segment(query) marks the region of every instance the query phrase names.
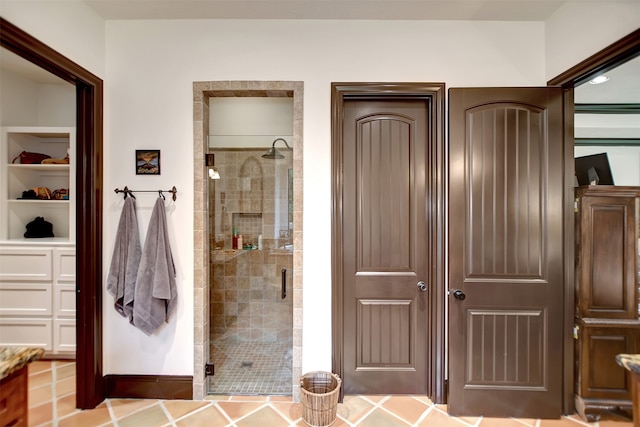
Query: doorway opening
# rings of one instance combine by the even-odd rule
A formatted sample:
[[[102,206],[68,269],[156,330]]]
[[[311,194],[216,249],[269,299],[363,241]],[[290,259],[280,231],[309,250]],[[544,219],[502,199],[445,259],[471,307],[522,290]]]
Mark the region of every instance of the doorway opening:
[[[223,395],[246,394],[291,395],[293,338],[292,328],[293,302],[287,288],[293,267],[293,241],[290,237],[293,230],[293,148],[289,145],[293,138],[293,100],[291,96],[271,97],[216,97],[209,99],[210,133],[208,140],[208,185],[210,320],[210,361],[215,364],[215,376],[209,377],[209,393]]]
[[[102,282],[102,241],[102,176],[103,122],[103,81],[82,67],[0,17],[0,45],[47,71],[74,85],[76,94],[76,251],[76,279],[78,295],[76,302],[76,407],[83,409],[95,408],[104,398],[104,378],[102,374],[102,296],[99,286],[94,285]]]
[[[266,394],[288,394],[299,400],[299,385],[295,381],[302,373],[302,176],[302,82],[216,81],[194,83],[195,239],[195,302],[194,313],[195,325],[193,399],[202,399],[209,393]],[[289,98],[292,102],[292,122],[290,135],[273,135],[259,143],[250,140],[245,147],[231,144],[232,137],[221,137],[225,142],[216,142],[209,119],[217,97],[227,100],[242,98]],[[247,353],[247,346],[257,349],[251,340],[251,336],[266,338],[262,349],[255,353]],[[268,159],[261,156],[273,145],[286,159]],[[273,380],[260,380],[259,367],[276,372]],[[234,228],[237,227],[237,235],[243,234],[243,250],[234,249]],[[281,191],[276,208],[274,192],[256,191],[276,186],[276,178]],[[239,372],[251,379],[243,389],[237,380]],[[285,346],[282,362],[272,357],[279,346]],[[205,364],[214,364],[215,376],[205,376]],[[286,298],[282,298],[282,280],[286,280]],[[231,361],[235,371],[226,370],[224,363]],[[280,311],[279,307],[288,305],[290,309]],[[275,142],[282,137],[287,143]],[[271,382],[271,390],[263,387]],[[223,304],[228,296],[228,308]],[[262,243],[263,251],[257,250]]]

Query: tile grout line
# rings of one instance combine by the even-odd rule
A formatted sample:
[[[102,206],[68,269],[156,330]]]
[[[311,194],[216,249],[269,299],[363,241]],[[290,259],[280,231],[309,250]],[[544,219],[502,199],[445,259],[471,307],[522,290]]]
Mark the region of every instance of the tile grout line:
[[[469,423],[466,422],[462,420],[458,417],[449,416],[448,412],[445,411],[439,408],[435,405],[434,404],[433,411],[439,412],[441,414],[445,415],[449,419],[453,420],[465,426],[469,426]]]
[[[105,403],[110,417],[110,421],[113,422],[114,422],[116,418],[111,404],[111,400],[106,398]]]
[[[388,400],[389,400],[390,396],[388,395],[386,396],[378,402],[374,402],[363,395],[361,395],[357,396],[368,402],[374,405],[370,410],[366,412],[364,416],[363,416],[355,422],[356,426],[363,422],[366,418],[374,412],[380,405]]]
[[[167,417],[169,421],[169,425],[170,425],[173,427],[177,427],[175,421],[173,417],[170,413],[168,409],[166,408],[164,404],[164,400],[160,400],[159,404],[162,410]]]
[[[219,406],[217,401],[213,401],[212,404],[229,422],[227,426],[231,427],[235,426],[235,420],[234,420],[224,411],[222,407]],[[228,402],[232,400],[228,400],[224,402]]]
[[[284,414],[270,403],[273,403],[268,401],[267,400],[267,405],[273,410],[280,416],[289,423],[290,426],[295,426],[299,421],[303,419],[302,416],[294,420],[293,420]],[[291,403],[285,402],[272,402],[274,403],[284,403],[292,406],[296,404],[292,402]]]
[[[417,426],[430,414],[434,411],[435,407],[435,405],[433,404],[431,404],[416,421],[413,425],[413,426]]]
[[[56,361],[52,361],[52,407],[52,413],[53,427],[58,427],[57,406],[57,398],[58,400],[57,391],[57,368]]]
[[[266,407],[268,407],[268,405],[266,401],[260,401],[257,403],[262,403],[262,405],[255,409],[243,415],[239,418],[234,420],[229,416],[226,413],[220,406],[219,409],[223,414],[227,415],[227,418],[230,419],[232,424],[234,424],[239,421],[243,420],[248,417],[256,413],[262,409]]]
[[[145,411],[150,409],[154,406],[159,405],[161,401],[156,399],[131,399],[125,398],[122,400],[143,401],[148,401],[149,403],[145,406],[137,409],[124,415],[119,418],[115,417],[115,411],[112,420],[116,425],[116,427],[118,426],[118,421],[121,421],[126,418],[131,416]],[[109,403],[111,403],[110,401],[109,399]]]
[[[382,406],[381,406],[377,409],[381,409],[383,411],[396,418],[407,425],[408,426],[413,426],[413,423],[411,423],[406,420],[399,415],[393,412]]]

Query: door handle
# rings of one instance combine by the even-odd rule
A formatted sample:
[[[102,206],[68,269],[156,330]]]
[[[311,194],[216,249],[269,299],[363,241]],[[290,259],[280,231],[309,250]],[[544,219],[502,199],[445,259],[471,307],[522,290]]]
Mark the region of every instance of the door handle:
[[[423,292],[427,291],[428,288],[425,282],[424,281],[420,281],[418,282],[417,283],[417,288],[421,291]]]
[[[453,294],[454,298],[461,301],[465,300],[466,296],[464,292],[461,290],[458,289],[454,290],[452,294]]]
[[[287,295],[286,292],[286,271],[287,271],[284,267],[281,271],[281,299],[285,299]]]

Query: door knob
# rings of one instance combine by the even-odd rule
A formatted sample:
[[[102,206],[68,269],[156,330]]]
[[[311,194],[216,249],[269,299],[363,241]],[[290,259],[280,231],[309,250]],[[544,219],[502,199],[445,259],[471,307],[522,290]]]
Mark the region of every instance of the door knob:
[[[417,287],[420,291],[424,292],[427,291],[427,286],[425,282],[424,281],[420,281],[418,282],[417,283]]]
[[[466,296],[464,292],[461,290],[454,290],[453,293],[454,298],[461,301],[465,300]]]

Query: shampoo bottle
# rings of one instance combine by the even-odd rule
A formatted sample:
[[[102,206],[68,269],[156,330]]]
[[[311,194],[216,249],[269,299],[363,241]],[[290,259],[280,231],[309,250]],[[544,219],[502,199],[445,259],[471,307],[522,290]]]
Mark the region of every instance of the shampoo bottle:
[[[232,245],[232,249],[238,249],[238,231],[237,227],[235,227],[233,228]]]

